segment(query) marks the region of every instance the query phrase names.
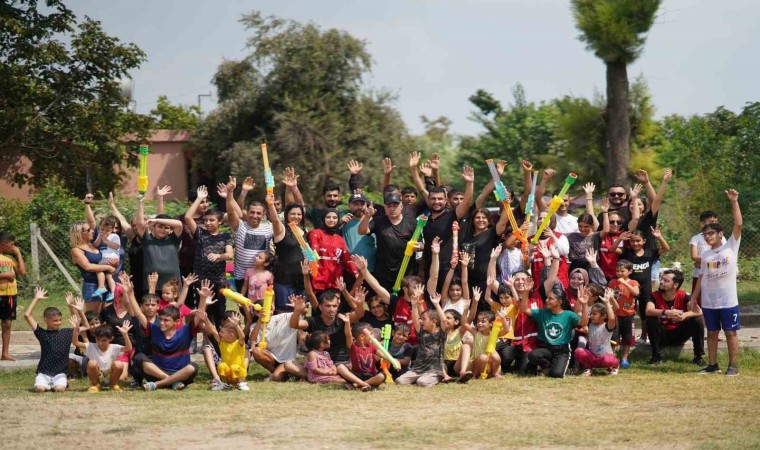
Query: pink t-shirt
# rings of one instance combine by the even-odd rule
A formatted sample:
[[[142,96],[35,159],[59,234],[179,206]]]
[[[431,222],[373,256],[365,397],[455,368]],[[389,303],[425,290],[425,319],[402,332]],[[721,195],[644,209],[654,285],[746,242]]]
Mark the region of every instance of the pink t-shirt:
[[[250,300],[255,302],[263,300],[265,292],[267,287],[272,285],[274,280],[273,275],[270,271],[266,271],[258,273],[254,273],[255,269],[251,268],[246,270],[245,277],[248,281],[248,292],[245,293]]]

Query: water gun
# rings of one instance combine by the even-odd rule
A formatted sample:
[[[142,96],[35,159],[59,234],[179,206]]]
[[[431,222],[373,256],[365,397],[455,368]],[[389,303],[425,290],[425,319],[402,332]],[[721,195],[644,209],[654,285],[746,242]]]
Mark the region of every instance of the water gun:
[[[375,346],[384,358],[392,365],[395,370],[400,370],[401,367],[399,361],[392,357],[386,348],[383,347],[372,334],[370,330],[365,328],[363,331],[370,339]]]
[[[318,263],[319,257],[315,250],[314,250],[308,245],[295,222],[290,222],[289,226],[292,232],[296,238],[301,248],[302,252],[304,256],[309,262],[312,277],[316,275],[318,271]]]
[[[262,310],[260,318],[261,325],[260,330],[260,341],[258,345],[259,349],[266,349],[267,347],[266,336],[268,323],[270,322],[271,318],[272,305],[274,294],[273,286],[268,286],[265,292],[264,297]]]
[[[459,250],[458,252],[459,247],[458,242],[458,236],[460,228],[458,221],[455,220],[452,224],[453,247],[453,253],[452,253],[455,258],[458,258]]]
[[[525,222],[530,224],[532,213],[533,215],[533,209],[535,201],[535,195],[538,173],[538,171],[534,171],[533,173],[531,190],[528,197],[526,205],[526,215]]]
[[[264,165],[264,175],[267,195],[273,195],[274,181],[268,159],[267,147],[267,143],[262,143],[260,146],[262,152],[262,156]]]
[[[427,224],[428,216],[423,214],[418,217],[416,227],[411,238],[407,243],[404,253],[404,257],[393,288],[393,294],[397,296],[400,289],[402,280],[405,275],[409,261],[414,252],[414,247],[418,241],[422,231],[426,224]]]
[[[261,305],[254,303],[246,297],[228,288],[224,288],[219,291],[224,297],[237,303],[245,307],[252,307],[254,310],[259,311],[263,308]]]
[[[383,341],[383,348],[388,352],[392,332],[392,328],[390,324],[385,324],[381,330],[381,334],[380,335]],[[385,376],[385,383],[389,384],[393,384],[393,379],[391,374],[389,370],[390,365],[389,361],[385,359],[381,359],[380,364],[381,369]]]
[[[225,277],[227,288],[237,293],[237,289],[235,284],[235,280],[231,273],[229,272],[225,272]]]
[[[480,376],[480,379],[486,379],[488,376],[488,372],[490,368],[490,363],[491,355],[495,350],[496,344],[500,333],[502,328],[502,322],[498,317],[494,323],[492,327],[486,347],[487,361]]]
[[[566,179],[563,187],[559,193],[551,199],[548,212],[542,221],[535,234],[532,240],[533,245],[538,243],[544,230],[548,225],[552,216],[562,204],[564,196],[577,179],[577,175],[574,173],[570,173]]]
[[[138,193],[140,194],[140,198],[144,197],[148,189],[147,162],[147,158],[149,151],[149,147],[146,143],[139,146],[140,157],[139,155],[139,166],[138,189]]]
[[[528,245],[527,236],[524,235],[518,226],[510,205],[510,197],[499,175],[495,165],[493,159],[487,159],[486,162],[493,179],[495,187],[494,192],[497,201],[501,202],[505,212],[506,213],[513,231],[514,236],[521,242],[521,248],[524,262],[528,260]]]

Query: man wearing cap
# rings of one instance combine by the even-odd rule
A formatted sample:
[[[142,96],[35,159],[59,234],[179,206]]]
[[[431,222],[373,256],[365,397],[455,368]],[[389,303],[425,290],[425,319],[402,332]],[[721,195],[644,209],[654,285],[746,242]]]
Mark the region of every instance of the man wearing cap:
[[[349,205],[350,213],[342,217],[343,225],[341,232],[350,254],[363,256],[367,261],[368,270],[373,273],[375,272],[376,249],[376,239],[374,235],[363,235],[359,234],[359,225],[362,219],[367,213],[367,208],[370,202],[360,191],[356,191],[349,199]]]
[[[378,281],[386,290],[391,291],[403,260],[406,244],[410,240],[416,226],[416,218],[402,214],[402,203],[400,195],[393,193],[384,195],[384,206],[385,216],[375,217],[375,207],[370,203],[367,210],[359,222],[358,235],[364,235],[375,234],[377,250],[375,259],[381,263],[376,265],[374,274]],[[411,263],[405,275],[416,274],[416,267]]]

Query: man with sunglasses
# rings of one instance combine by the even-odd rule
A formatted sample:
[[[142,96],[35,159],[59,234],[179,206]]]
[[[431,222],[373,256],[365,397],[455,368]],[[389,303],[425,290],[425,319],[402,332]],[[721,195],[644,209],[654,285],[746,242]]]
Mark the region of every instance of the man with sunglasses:
[[[614,212],[620,216],[623,222],[620,227],[620,229],[627,229],[628,223],[631,219],[631,215],[627,205],[628,197],[626,189],[622,184],[613,184],[608,189],[609,211],[610,215]],[[600,225],[597,231],[601,231],[603,222],[602,213],[599,213],[597,217]]]

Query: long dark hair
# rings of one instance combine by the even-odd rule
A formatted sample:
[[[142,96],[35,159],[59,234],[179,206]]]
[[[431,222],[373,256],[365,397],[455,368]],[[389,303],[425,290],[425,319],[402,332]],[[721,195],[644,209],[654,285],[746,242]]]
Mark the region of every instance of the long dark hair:
[[[305,222],[306,216],[305,209],[303,205],[298,203],[292,203],[287,205],[284,209],[283,216],[285,221],[288,222],[288,215],[291,210],[295,208],[299,208],[302,213],[302,218],[299,224],[303,229],[305,226]]]

